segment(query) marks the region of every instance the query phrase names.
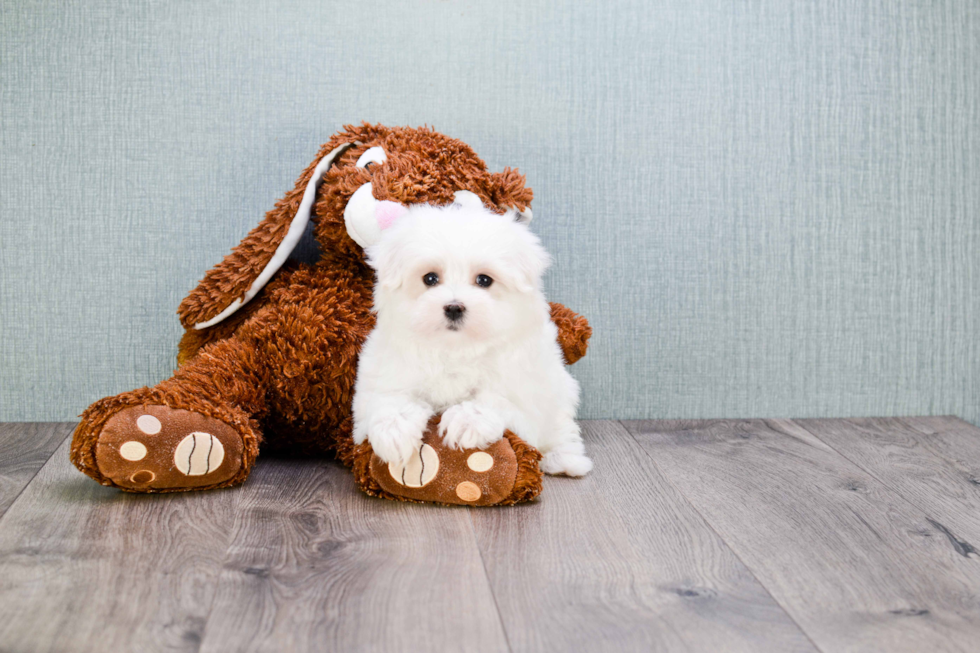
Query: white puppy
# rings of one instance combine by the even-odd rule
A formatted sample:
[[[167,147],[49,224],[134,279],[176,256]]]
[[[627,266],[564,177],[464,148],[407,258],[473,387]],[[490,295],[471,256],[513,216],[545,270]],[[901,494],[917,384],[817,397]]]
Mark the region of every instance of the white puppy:
[[[593,469],[574,418],[579,394],[578,384],[565,369],[549,307],[541,290],[541,276],[551,260],[536,236],[524,225],[479,207],[454,205],[442,208],[425,205],[412,207],[382,234],[380,241],[367,249],[368,259],[378,276],[374,300],[377,324],[360,353],[353,406],[355,443],[369,439],[373,449],[384,462],[405,463],[417,449],[430,416],[441,413],[440,433],[447,445],[457,448],[484,448],[501,438],[507,428],[543,453],[542,472],[581,476]]]

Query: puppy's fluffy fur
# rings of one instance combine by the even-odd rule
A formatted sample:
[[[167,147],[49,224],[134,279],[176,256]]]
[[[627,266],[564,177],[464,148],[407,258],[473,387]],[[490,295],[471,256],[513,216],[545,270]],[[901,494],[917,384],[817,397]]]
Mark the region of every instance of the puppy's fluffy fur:
[[[551,260],[538,239],[526,226],[480,208],[455,205],[443,207],[415,206],[384,232],[380,241],[367,250],[368,260],[377,273],[374,303],[378,323],[360,353],[353,406],[355,442],[369,440],[375,453],[385,462],[405,462],[418,447],[430,416],[442,413],[440,431],[446,445],[458,448],[483,448],[499,439],[508,428],[542,452],[541,470],[550,474],[584,475],[592,470],[574,417],[579,395],[578,384],[565,369],[549,307],[541,290],[541,277]]]

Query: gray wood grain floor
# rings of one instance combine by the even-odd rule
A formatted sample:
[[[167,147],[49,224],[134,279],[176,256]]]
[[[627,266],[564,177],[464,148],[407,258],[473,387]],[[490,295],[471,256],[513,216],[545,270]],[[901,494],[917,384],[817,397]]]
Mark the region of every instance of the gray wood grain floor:
[[[345,469],[331,461],[264,459],[241,489],[171,495],[132,495],[101,487],[73,470],[67,459],[70,424],[0,424],[0,651],[635,651],[978,651],[980,640],[980,430],[954,417],[896,419],[584,422],[583,429],[597,469],[586,479],[547,478],[542,498],[532,505],[493,509],[453,508],[389,502],[361,495]]]

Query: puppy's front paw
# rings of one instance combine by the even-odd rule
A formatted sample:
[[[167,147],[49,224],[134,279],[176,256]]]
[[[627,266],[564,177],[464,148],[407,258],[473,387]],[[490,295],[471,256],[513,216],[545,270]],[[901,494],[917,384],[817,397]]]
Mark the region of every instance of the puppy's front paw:
[[[540,469],[545,473],[551,475],[563,475],[575,477],[580,477],[589,473],[593,467],[593,463],[590,458],[583,454],[557,450],[545,453],[540,464]]]
[[[442,415],[439,427],[439,432],[448,447],[459,449],[483,449],[500,439],[503,435],[505,425],[502,419],[493,412],[471,401],[466,401],[451,407]]]
[[[373,450],[384,462],[405,465],[420,448],[423,434],[429,415],[422,408],[406,407],[398,411],[387,411],[376,416],[370,423],[367,438]]]

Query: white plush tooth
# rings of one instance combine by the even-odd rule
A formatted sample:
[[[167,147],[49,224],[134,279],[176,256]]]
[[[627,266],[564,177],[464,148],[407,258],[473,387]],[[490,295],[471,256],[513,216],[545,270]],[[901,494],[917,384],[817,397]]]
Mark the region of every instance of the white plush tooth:
[[[474,192],[463,190],[459,190],[454,192],[454,203],[467,208],[484,208],[484,205],[481,199]]]

